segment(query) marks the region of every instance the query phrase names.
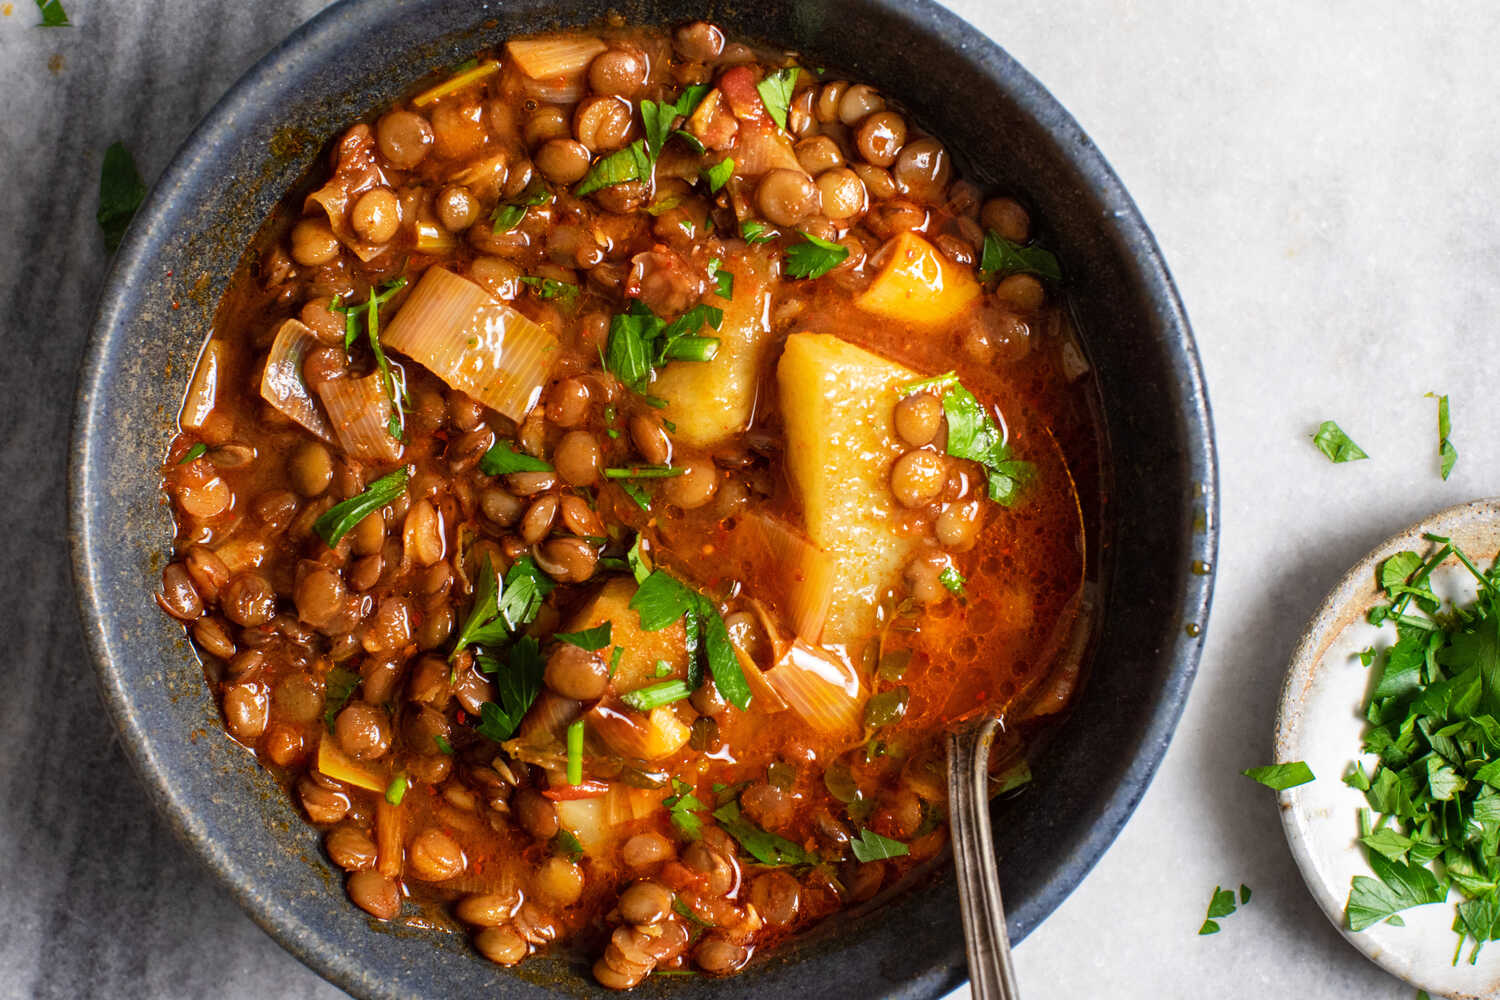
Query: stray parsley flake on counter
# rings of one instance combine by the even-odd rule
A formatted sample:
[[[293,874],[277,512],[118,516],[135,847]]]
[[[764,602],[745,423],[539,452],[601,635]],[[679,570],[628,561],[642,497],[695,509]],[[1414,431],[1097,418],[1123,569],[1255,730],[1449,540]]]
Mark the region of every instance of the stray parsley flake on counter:
[[[70,22],[60,0],[36,0],[36,4],[42,17],[41,27],[55,27],[72,26]]]
[[[1322,423],[1312,438],[1314,444],[1331,462],[1342,463],[1366,459],[1370,457],[1333,420],[1327,420]]]
[[[1217,919],[1232,915],[1237,909],[1234,890],[1216,886],[1212,894],[1205,919],[1198,932],[1200,936],[1218,933],[1221,929]],[[1242,884],[1240,888],[1240,903],[1248,902],[1250,895],[1250,889]]]
[[[106,149],[101,168],[98,205],[96,217],[104,236],[106,246],[111,254],[117,250],[130,221],[144,199],[147,189],[131,155],[121,142],[115,142]],[[59,25],[43,20],[45,26],[59,26],[69,24],[63,14]],[[47,15],[48,5],[42,5],[44,20]],[[61,14],[61,5],[55,5],[56,11]]]
[[[330,548],[336,546],[340,539],[368,515],[392,502],[406,490],[409,475],[406,467],[402,467],[376,480],[360,494],[340,502],[316,519],[312,528]]]
[[[1362,750],[1378,759],[1370,772],[1357,760],[1345,774],[1344,783],[1363,792],[1370,808],[1359,810],[1359,837],[1372,875],[1353,876],[1345,912],[1348,928],[1357,932],[1381,922],[1396,923],[1403,909],[1446,900],[1451,887],[1461,894],[1452,928],[1459,937],[1453,960],[1459,962],[1465,943],[1472,941],[1471,965],[1486,942],[1500,939],[1500,707],[1500,592],[1494,567],[1484,572],[1446,536],[1426,535],[1438,548],[1426,559],[1412,551],[1396,553],[1382,563],[1378,579],[1390,603],[1373,606],[1366,617],[1374,624],[1394,623],[1397,640],[1387,648],[1360,654],[1360,661],[1376,672],[1364,712],[1367,721]],[[1432,572],[1451,555],[1475,578],[1479,592],[1471,605],[1444,610],[1429,582]]]
[[[1315,775],[1304,761],[1297,761],[1251,768],[1240,773],[1267,787],[1280,791],[1315,781]]]
[[[1438,424],[1440,471],[1441,478],[1446,482],[1458,458],[1456,447],[1450,442],[1451,424],[1448,396],[1428,393],[1428,397],[1435,397],[1438,401]]]

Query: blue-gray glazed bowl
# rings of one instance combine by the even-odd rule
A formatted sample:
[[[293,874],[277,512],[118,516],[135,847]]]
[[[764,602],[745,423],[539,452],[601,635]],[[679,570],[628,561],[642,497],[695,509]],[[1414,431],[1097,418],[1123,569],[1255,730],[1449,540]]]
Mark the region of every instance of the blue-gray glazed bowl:
[[[755,4],[573,0],[345,0],[298,29],[235,85],[188,139],[130,228],[102,295],[78,390],[71,458],[71,543],[81,615],[108,709],[156,807],[258,923],[312,968],[358,997],[579,996],[599,992],[582,967],[556,957],[501,971],[451,934],[382,931],[348,903],[317,842],[270,777],[224,735],[200,669],[180,630],[151,600],[171,538],[168,510],[158,494],[159,467],[191,369],[223,288],[269,212],[346,124],[399,96],[412,83],[512,34],[587,23],[614,11],[639,24],[710,18],[736,34],[796,49],[895,95],[963,160],[971,174],[1020,195],[1068,270],[1067,289],[1097,382],[1108,453],[1093,540],[1098,621],[1086,685],[1034,765],[1032,786],[994,809],[1011,938],[1017,942],[1054,910],[1102,855],[1141,798],[1167,746],[1193,678],[1210,599],[1217,532],[1217,478],[1208,402],[1192,335],[1158,246],[1114,173],[1081,129],[1037,81],[980,32],[927,0],[771,0]],[[738,978],[649,980],[638,993],[696,998],[733,992],[756,996],[932,998],[963,982],[965,967],[954,880],[948,867],[884,904],[755,963]]]

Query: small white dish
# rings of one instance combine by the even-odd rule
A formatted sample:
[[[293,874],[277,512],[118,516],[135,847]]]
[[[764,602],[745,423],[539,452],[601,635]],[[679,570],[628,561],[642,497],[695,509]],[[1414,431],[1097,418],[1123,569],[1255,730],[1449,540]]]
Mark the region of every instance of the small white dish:
[[[1328,595],[1312,619],[1293,653],[1278,710],[1274,748],[1276,763],[1306,761],[1317,780],[1278,793],[1285,836],[1305,882],[1327,917],[1351,944],[1391,974],[1433,995],[1458,1000],[1500,1000],[1500,942],[1491,942],[1480,952],[1477,964],[1469,965],[1470,941],[1455,966],[1453,959],[1458,940],[1451,928],[1460,894],[1451,890],[1447,901],[1401,911],[1404,927],[1380,923],[1360,932],[1349,931],[1343,915],[1353,875],[1372,875],[1358,841],[1358,809],[1368,805],[1363,794],[1341,781],[1349,764],[1358,758],[1370,774],[1375,758],[1359,753],[1365,724],[1362,713],[1371,671],[1359,661],[1359,651],[1388,646],[1395,640],[1394,627],[1369,625],[1365,611],[1382,600],[1377,571],[1388,556],[1407,549],[1427,556],[1437,547],[1423,538],[1424,532],[1448,537],[1481,566],[1488,565],[1500,548],[1500,498],[1472,502],[1443,510],[1389,538],[1354,566]],[[1437,596],[1463,605],[1476,596],[1475,580],[1453,557],[1433,572],[1431,583]]]

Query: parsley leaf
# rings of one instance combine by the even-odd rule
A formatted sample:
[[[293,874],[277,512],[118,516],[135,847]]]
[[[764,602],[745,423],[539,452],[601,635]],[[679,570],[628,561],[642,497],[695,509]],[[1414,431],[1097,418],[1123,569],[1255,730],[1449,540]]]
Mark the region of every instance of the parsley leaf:
[[[541,570],[530,556],[526,555],[516,560],[505,576],[503,594],[498,601],[497,612],[513,632],[534,620],[544,599],[555,588],[555,583]]]
[[[1367,459],[1368,455],[1331,419],[1323,422],[1312,438],[1315,445],[1331,462],[1340,463]]]
[[[404,402],[408,396],[404,381],[398,380],[385,355],[379,337],[379,308],[406,285],[406,277],[398,277],[372,290],[365,303],[360,305],[332,303],[330,311],[342,312],[345,318],[345,351],[349,351],[358,334],[359,316],[363,316],[367,339],[392,406],[387,432],[393,438],[401,440],[404,417]]]
[[[674,826],[689,840],[697,840],[701,834],[702,821],[695,813],[708,811],[707,807],[693,792],[693,787],[680,780],[673,777],[672,784],[676,794],[662,801],[669,811],[669,817]]]
[[[707,276],[714,285],[716,294],[722,298],[731,299],[733,294],[734,274],[723,267],[722,262],[717,258],[710,258],[707,267]]]
[[[712,815],[722,829],[736,840],[745,851],[763,865],[774,867],[817,863],[818,859],[799,846],[778,835],[766,832],[743,818],[738,802],[731,801],[717,808]]]
[[[558,640],[588,651],[598,651],[611,643],[612,622],[607,621],[598,626],[572,633],[556,633],[554,637]]]
[[[856,859],[864,863],[909,855],[910,851],[906,844],[884,836],[866,828],[861,830],[858,836],[850,840],[850,846]]]
[[[360,494],[340,502],[319,516],[313,525],[314,532],[320,536],[330,548],[336,546],[340,539],[371,513],[389,504],[405,492],[408,480],[408,471],[405,466],[375,480]]]
[[[131,155],[122,142],[115,142],[106,149],[102,162],[96,218],[103,233],[107,249],[111,254],[117,250],[130,221],[144,199],[147,189]],[[38,0],[44,19],[43,26],[63,26],[69,23],[57,0],[42,3]],[[63,18],[60,22],[49,22],[49,7]]]
[[[393,806],[400,806],[408,789],[408,779],[406,773],[402,771],[397,773],[392,779],[385,790],[384,796],[386,801]]]
[[[510,441],[498,440],[482,456],[479,463],[480,469],[485,475],[499,476],[517,472],[547,472],[553,470],[553,465],[543,460],[517,451]]]
[[[528,276],[522,276],[519,281],[535,290],[538,297],[545,300],[551,300],[560,298],[569,303],[575,302],[580,294],[579,286],[548,277]]]
[[[1449,407],[1449,399],[1447,395],[1438,395],[1438,424],[1440,471],[1441,478],[1446,482],[1458,458],[1458,452],[1450,440],[1451,430],[1451,423]],[[1428,392],[1428,396],[1435,395]]]
[[[1360,931],[1393,915],[1399,911],[1415,906],[1442,901],[1446,896],[1446,890],[1425,867],[1399,864],[1372,853],[1368,858],[1379,880],[1365,876],[1354,876],[1346,906],[1346,919],[1351,930]]]
[[[360,682],[360,675],[343,667],[335,666],[325,675],[324,682],[325,686],[323,719],[329,732],[333,732],[337,715],[347,703]]]
[[[956,596],[963,598],[965,594],[965,587],[966,579],[954,566],[947,566],[940,572],[939,579],[944,587]]]
[[[788,67],[770,73],[757,83],[756,88],[768,113],[778,127],[784,130],[787,126],[787,117],[799,71],[797,67]]]
[[[1063,275],[1055,255],[1039,247],[1014,244],[991,229],[986,233],[981,255],[980,272],[984,279],[996,274],[1029,273],[1053,280],[1060,280]]]
[[[1235,895],[1232,889],[1228,890],[1215,886],[1207,911],[1207,917],[1197,933],[1201,936],[1218,933],[1221,928],[1216,919],[1226,917],[1236,912]]]
[[[203,456],[207,452],[208,448],[206,444],[202,442],[198,442],[191,446],[177,463],[179,465],[187,464]]]
[[[654,157],[647,149],[644,140],[636,140],[629,145],[602,158],[593,164],[574,190],[574,195],[579,198],[603,188],[633,181],[650,182],[654,171]]]
[[[612,318],[604,358],[605,367],[633,392],[644,393],[658,368],[673,360],[706,361],[716,356],[719,338],[697,335],[705,324],[717,330],[723,319],[723,310],[703,304],[695,305],[669,323],[659,318],[641,300],[634,300],[628,309]]]
[[[1034,474],[1034,468],[1030,463],[1012,458],[999,425],[989,413],[965,387],[955,382],[943,395],[942,402],[949,429],[946,450],[951,456],[979,462],[986,470],[989,497],[1004,506],[1015,504],[1021,490]]]
[[[582,859],[584,851],[578,838],[571,831],[564,829],[559,829],[548,844],[552,853],[575,863]]]
[[[665,570],[656,569],[641,580],[629,606],[638,613],[641,628],[645,631],[657,631],[682,620],[686,628],[689,659],[689,691],[698,685],[704,663],[697,658],[700,651],[718,690],[725,699],[743,710],[750,704],[751,693],[722,618],[712,602],[687,586]]]
[[[786,273],[794,278],[815,279],[826,274],[845,260],[849,251],[842,245],[803,232],[804,242],[789,247],[786,252]]]
[[[542,184],[533,184],[519,197],[512,202],[497,204],[490,218],[493,232],[504,232],[512,230],[523,220],[528,208],[547,203],[552,197],[551,191]]]
[[[1315,780],[1315,776],[1305,762],[1298,761],[1252,768],[1240,772],[1244,775],[1274,790],[1283,790],[1305,784]]]
[[[740,229],[742,238],[748,243],[753,244],[769,242],[777,238],[777,233],[770,229],[763,223],[751,220],[742,223]]]
[[[518,729],[523,718],[541,691],[545,663],[540,654],[540,641],[533,636],[523,636],[511,647],[504,669],[495,661],[495,669],[485,671],[492,674],[496,692],[496,701],[484,703],[481,707],[481,719],[475,730],[481,735],[497,743],[510,739]]]
[[[36,0],[36,4],[42,17],[41,27],[51,27],[72,26],[70,22],[60,0]]]
[[[701,174],[712,193],[718,192],[731,177],[734,170],[734,161],[732,157],[727,157],[721,161],[703,168]]]

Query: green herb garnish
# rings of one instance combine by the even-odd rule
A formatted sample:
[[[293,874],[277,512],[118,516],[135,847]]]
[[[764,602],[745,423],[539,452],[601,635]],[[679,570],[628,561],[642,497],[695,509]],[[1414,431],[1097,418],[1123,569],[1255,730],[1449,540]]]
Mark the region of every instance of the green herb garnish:
[[[36,4],[42,17],[42,23],[38,26],[47,27],[55,27],[70,26],[70,22],[60,0],[36,0]]]
[[[553,472],[553,465],[543,460],[517,451],[510,441],[499,440],[483,454],[479,463],[480,471],[486,475],[497,476],[520,472]]]
[[[607,621],[598,626],[576,632],[566,633],[556,633],[555,638],[560,641],[591,652],[600,650],[611,643],[612,622]]]
[[[1275,790],[1283,790],[1305,784],[1315,780],[1314,774],[1304,761],[1292,762],[1251,768],[1240,772],[1245,776]]]
[[[452,756],[454,752],[453,748],[449,740],[442,733],[436,733],[433,737],[435,745],[439,752],[447,756]]]
[[[611,467],[603,470],[603,474],[606,478],[618,480],[672,478],[683,475],[687,471],[686,467],[661,466],[657,465],[643,465],[645,466]]]
[[[203,456],[207,452],[208,448],[205,443],[199,442],[191,446],[183,456],[176,464],[183,465],[191,462]]]
[[[582,845],[576,836],[571,831],[560,828],[550,841],[549,846],[553,854],[562,857],[571,862],[576,863],[583,858],[584,852]]]
[[[986,234],[981,254],[980,273],[985,279],[996,274],[1029,273],[1053,280],[1061,280],[1062,274],[1058,261],[1053,254],[1039,247],[1015,244],[989,229]]]
[[[524,556],[514,562],[501,581],[487,555],[474,584],[474,601],[462,625],[449,661],[453,661],[467,645],[494,646],[504,645],[514,633],[534,619],[543,601],[556,584],[543,573],[530,556]]]
[[[1446,482],[1458,458],[1456,447],[1450,442],[1451,426],[1448,396],[1428,393],[1429,398],[1434,396],[1438,401],[1438,424],[1440,471],[1441,478]]]
[[[688,687],[690,691],[700,683],[703,667],[706,665],[720,693],[728,702],[743,710],[749,706],[751,693],[731,643],[723,620],[712,602],[685,585],[665,570],[656,569],[641,581],[629,606],[638,613],[641,628],[646,631],[658,631],[680,620],[684,622],[689,663]]]
[[[390,805],[399,806],[403,800],[408,788],[408,780],[405,771],[396,774],[387,786],[384,795],[385,799]]]
[[[684,680],[675,679],[645,686],[622,695],[621,700],[630,707],[642,712],[648,712],[655,708],[687,699],[693,693]]]
[[[1323,422],[1312,438],[1314,445],[1333,463],[1341,463],[1365,459],[1369,456],[1332,420]]]
[[[409,476],[407,468],[402,467],[374,481],[360,494],[340,502],[321,515],[313,524],[313,529],[324,541],[331,548],[337,545],[340,539],[368,515],[392,502],[406,490]]]
[[[566,773],[568,784],[576,786],[582,783],[582,761],[584,738],[584,720],[580,718],[571,723],[566,729],[566,749],[567,753],[566,768]]]
[[[744,818],[737,801],[729,801],[714,811],[713,816],[723,830],[731,835],[743,849],[763,865],[774,867],[817,863],[818,859],[796,844],[778,835],[762,830]]]
[[[910,855],[910,850],[907,844],[881,835],[864,827],[858,836],[850,840],[851,850],[858,861],[865,863]]]
[[[698,335],[697,331],[705,325],[717,330],[723,319],[722,309],[700,304],[694,306],[669,323],[658,317],[643,303],[636,299],[628,309],[612,318],[604,359],[605,367],[633,391],[643,394],[658,368],[673,360],[708,361],[716,355],[719,344],[718,338]]]
[[[763,223],[751,220],[742,223],[740,229],[742,238],[748,243],[752,244],[769,242],[777,238],[777,233],[771,230]]]
[[[951,566],[946,566],[939,575],[939,580],[946,589],[959,598],[965,597],[965,588],[966,578],[955,568]]]
[[[385,355],[379,339],[379,308],[406,285],[406,277],[398,277],[372,290],[365,304],[340,304],[336,298],[329,309],[344,314],[345,324],[345,352],[349,352],[358,336],[360,318],[362,314],[368,341],[393,409],[386,428],[390,437],[401,440],[404,420],[405,403],[409,401],[404,381],[398,380]]]
[[[703,168],[701,174],[712,193],[718,192],[731,177],[734,169],[734,161],[732,157],[727,157],[721,161]]]
[[[778,127],[784,130],[787,126],[787,117],[799,71],[798,67],[788,67],[770,73],[757,83],[756,88],[768,113]]]
[[[1216,918],[1223,918],[1236,912],[1235,894],[1232,889],[1226,889],[1216,886],[1211,898],[1207,911],[1207,917],[1197,933],[1201,936],[1220,932],[1220,925],[1216,922]],[[1248,899],[1248,890],[1245,890],[1245,898]]]
[[[654,174],[654,157],[649,153],[643,140],[637,140],[629,145],[602,158],[593,164],[574,190],[575,196],[580,198],[603,188],[634,181],[648,182]]]
[[[361,680],[360,675],[343,667],[335,666],[327,674],[324,679],[325,686],[323,719],[329,733],[333,732],[337,715],[347,703]]]
[[[576,302],[580,294],[579,286],[548,277],[522,276],[519,280],[524,284],[534,289],[539,298],[548,300],[560,298],[569,303]]]
[[[1031,463],[1011,458],[1002,430],[990,414],[965,387],[955,382],[944,392],[942,403],[948,426],[947,453],[952,456],[978,462],[986,471],[989,498],[1008,508],[1015,503],[1022,487],[1031,479],[1035,470]]]
[[[551,191],[541,184],[533,184],[520,197],[511,202],[497,205],[491,215],[492,231],[503,232],[512,230],[523,220],[528,208],[544,204],[553,198]]]
[[[693,787],[678,779],[672,778],[672,784],[676,794],[663,800],[663,804],[668,808],[671,822],[687,839],[696,840],[700,836],[702,821],[696,813],[709,811],[707,807],[693,792]]]
[[[850,252],[843,245],[801,232],[805,242],[789,247],[786,252],[786,273],[793,278],[815,279],[826,274],[845,260]]]
[[[117,250],[130,221],[144,199],[147,189],[131,155],[121,142],[115,142],[106,149],[101,168],[98,205],[96,219],[103,233],[107,250],[112,254]],[[64,26],[69,24],[58,0],[38,1],[44,19],[43,26]],[[62,18],[59,22],[49,21],[49,10]]]
[[[642,100],[639,104],[645,138],[645,149],[653,161],[658,157],[666,141],[674,132],[674,126],[678,118],[689,116],[710,90],[705,84],[695,84],[686,88],[676,101],[671,103]],[[683,132],[696,142],[696,137]]]
[[[497,743],[510,739],[518,729],[524,716],[540,693],[545,664],[540,654],[540,641],[533,636],[523,636],[510,648],[505,664],[488,657],[476,658],[482,670],[493,678],[497,701],[484,703],[481,707],[481,718],[476,730],[479,734]]]
[[[724,268],[721,261],[717,258],[710,258],[707,265],[707,276],[714,285],[716,294],[722,298],[731,299],[733,294],[734,278],[733,273]]]

